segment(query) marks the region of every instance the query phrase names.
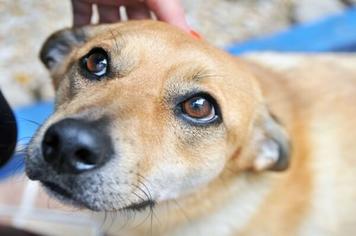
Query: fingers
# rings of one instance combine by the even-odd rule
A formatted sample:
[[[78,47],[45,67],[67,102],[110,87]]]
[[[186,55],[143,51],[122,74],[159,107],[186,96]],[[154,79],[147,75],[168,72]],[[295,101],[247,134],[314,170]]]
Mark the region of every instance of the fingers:
[[[185,17],[184,10],[179,0],[146,0],[146,1],[148,8],[154,12],[158,18],[158,19],[166,22],[176,26],[182,29],[187,32],[190,32],[191,30],[186,21]]]
[[[100,23],[111,23],[120,20],[119,10],[119,6],[122,5],[126,6],[127,15],[129,19],[145,19],[150,18],[150,10],[154,12],[158,19],[178,27],[187,32],[190,32],[191,30],[186,21],[185,17],[184,10],[179,0],[109,0],[72,0],[73,12],[73,26],[81,26],[90,24],[92,12],[92,4],[97,4],[98,7]]]
[[[90,24],[91,17],[92,13],[92,8],[91,3],[84,1],[76,0],[72,0],[73,21],[73,25],[76,26],[81,26],[85,25]]]
[[[123,3],[133,1],[131,0],[79,0],[77,1],[82,1],[87,2],[91,4],[105,5],[110,6],[116,6],[123,5]]]
[[[119,7],[120,6],[110,5],[98,5],[99,21],[101,23],[112,23],[120,20]]]
[[[117,1],[113,0],[103,0],[97,1],[83,0],[72,0],[73,14],[73,26],[83,26],[91,23],[92,9],[92,4],[98,4],[99,22],[102,23],[110,23],[115,22],[120,20],[119,11],[119,5]]]
[[[136,20],[145,19],[149,19],[150,17],[150,12],[147,6],[144,2],[138,2],[135,4],[127,5],[126,8],[128,19],[138,19]]]

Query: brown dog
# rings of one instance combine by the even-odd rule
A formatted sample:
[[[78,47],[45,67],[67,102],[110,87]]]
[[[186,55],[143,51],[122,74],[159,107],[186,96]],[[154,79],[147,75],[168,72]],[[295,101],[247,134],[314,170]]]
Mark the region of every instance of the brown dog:
[[[113,233],[125,235],[144,235],[147,231],[154,235],[351,235],[356,233],[356,95],[356,67],[312,59],[307,63],[288,69],[283,76],[246,59],[237,59],[166,24],[152,21],[142,21],[59,31],[50,37],[42,49],[41,58],[50,71],[56,91],[56,111],[38,131],[31,143],[26,161],[26,172],[31,179],[41,181],[48,191],[64,201],[98,211],[122,212],[124,216],[137,211],[136,221],[143,219],[136,227],[112,228]],[[144,220],[149,213],[152,220]]]

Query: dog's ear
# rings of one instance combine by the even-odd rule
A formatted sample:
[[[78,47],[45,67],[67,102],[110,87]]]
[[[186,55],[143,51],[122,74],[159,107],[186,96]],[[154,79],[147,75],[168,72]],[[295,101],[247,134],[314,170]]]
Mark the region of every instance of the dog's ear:
[[[273,115],[264,108],[257,118],[253,126],[252,131],[246,145],[242,149],[238,159],[238,165],[240,169],[248,169],[258,171],[267,170],[278,171],[282,171],[288,168],[290,160],[290,146],[288,134],[284,128]]]
[[[48,38],[42,47],[40,54],[40,58],[46,67],[51,71],[61,64],[70,53],[73,49],[75,47],[82,44],[86,41],[86,37],[85,32],[83,28],[70,28],[61,30],[54,33]]]

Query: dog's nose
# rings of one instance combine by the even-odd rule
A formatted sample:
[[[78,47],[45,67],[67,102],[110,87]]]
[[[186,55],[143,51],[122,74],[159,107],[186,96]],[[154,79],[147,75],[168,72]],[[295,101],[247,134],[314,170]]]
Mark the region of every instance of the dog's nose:
[[[50,126],[45,133],[42,143],[42,150],[44,158],[47,162],[51,164],[54,169],[61,173],[67,173],[76,174],[93,169],[102,165],[111,157],[112,147],[110,138],[103,129],[102,121],[84,121],[84,120],[68,118],[60,121]]]

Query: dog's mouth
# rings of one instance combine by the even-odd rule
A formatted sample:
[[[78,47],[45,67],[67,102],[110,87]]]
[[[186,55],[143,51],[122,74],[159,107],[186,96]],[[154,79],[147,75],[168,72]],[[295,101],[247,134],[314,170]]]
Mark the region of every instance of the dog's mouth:
[[[147,201],[137,202],[139,203],[134,203],[128,206],[122,208],[119,210],[129,210],[138,211],[142,211],[148,208],[148,206],[151,210],[154,207],[155,203],[155,201],[151,200],[145,200]]]
[[[74,200],[73,198],[73,194],[67,190],[63,188],[57,184],[53,183],[54,182],[41,181],[42,185],[48,189],[52,192],[59,195],[64,198],[70,200]],[[140,202],[133,203],[127,206],[121,208],[117,211],[142,211],[148,208],[152,209],[154,207],[155,203],[155,201],[150,199],[149,200],[145,200]]]
[[[54,183],[45,181],[41,181],[41,182],[43,185],[44,186],[51,191],[64,197],[70,199],[74,198],[73,197],[72,193],[71,193],[58,185]]]

